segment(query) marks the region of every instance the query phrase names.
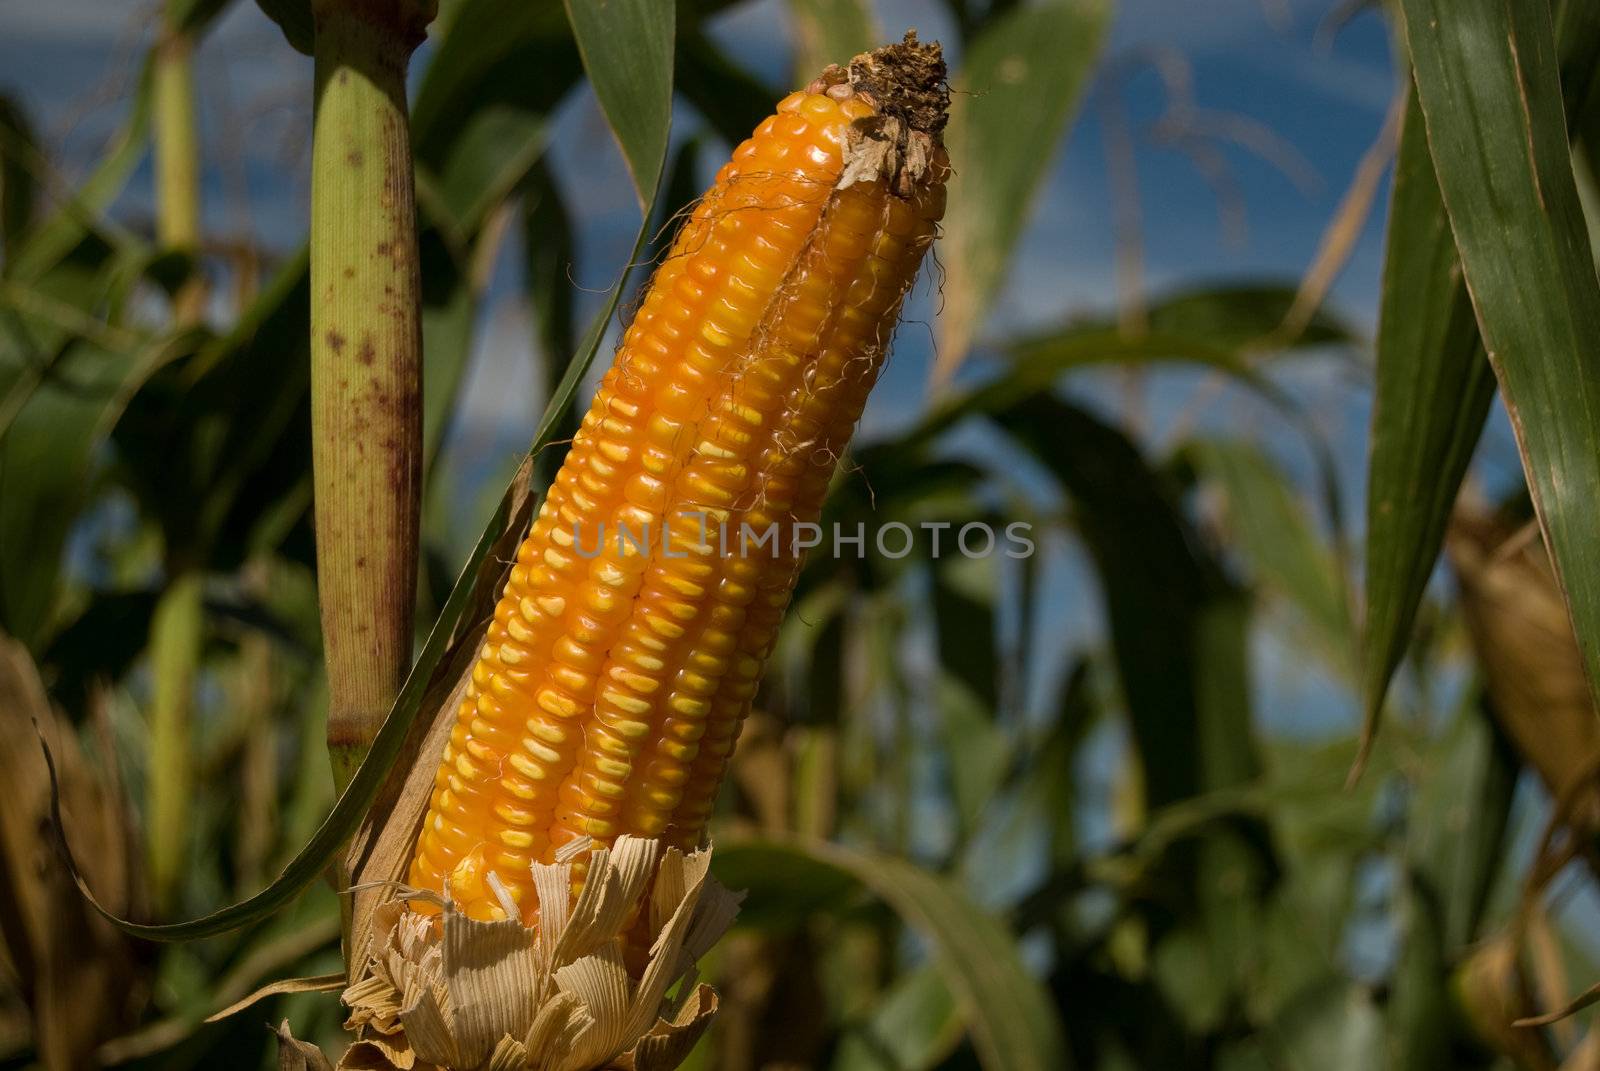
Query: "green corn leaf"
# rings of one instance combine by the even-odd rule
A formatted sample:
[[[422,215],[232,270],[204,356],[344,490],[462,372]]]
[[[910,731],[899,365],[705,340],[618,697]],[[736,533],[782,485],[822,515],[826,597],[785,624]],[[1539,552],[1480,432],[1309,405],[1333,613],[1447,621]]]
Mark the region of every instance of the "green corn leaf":
[[[1320,983],[1307,987],[1262,1032],[1262,1067],[1291,1067],[1299,1071],[1344,1071],[1348,1068],[1385,1066],[1381,1014],[1368,988],[1331,974]]]
[[[1414,85],[1404,120],[1392,188],[1379,324],[1367,502],[1366,616],[1361,643],[1362,692],[1365,705],[1364,744],[1370,745],[1390,680],[1402,658],[1458,492],[1493,399],[1496,379],[1483,351],[1431,155]],[[1581,0],[1563,5],[1557,28],[1569,132],[1575,134],[1600,118],[1600,8]]]
[[[956,77],[946,141],[952,168],[948,214],[944,219],[948,281],[940,332],[941,375],[952,372],[979,331],[1027,220],[1032,201],[1068,128],[1097,59],[1110,14],[1110,0],[1055,0],[1020,8],[998,19],[973,42]]]
[[[1204,555],[1161,480],[1119,430],[1050,395],[1042,393],[995,414],[993,423],[1048,468],[1073,502],[1076,523],[1100,576],[1115,657],[1143,770],[1148,806],[1156,809],[1206,790],[1247,782],[1258,770],[1244,689],[1242,619],[1228,609],[1238,598],[1217,564]],[[1219,690],[1230,683],[1233,695]]]
[[[207,343],[192,358],[157,377],[134,397],[116,428],[121,476],[151,515],[159,518],[171,555],[219,566],[241,560],[249,551],[250,535],[262,518],[298,491],[309,468],[309,444],[297,419],[309,420],[309,281],[304,250],[285,264],[228,334]]]
[[[529,297],[537,323],[539,349],[549,370],[555,369],[561,355],[572,351],[574,342],[573,321],[574,290],[568,273],[573,270],[577,249],[570,216],[552,176],[546,168],[539,166],[530,173],[523,192],[525,272]],[[556,380],[552,370],[547,386],[554,387]]]
[[[182,32],[197,36],[202,34],[211,27],[233,0],[169,0],[165,14],[166,23]]]
[[[542,156],[548,144],[548,109],[527,110],[493,102],[476,109],[463,123],[436,174],[431,170],[419,173],[428,193],[419,196],[429,211],[430,220],[446,230],[455,245],[463,244],[480,228],[489,212],[514,190]]]
[[[1600,547],[1593,537],[1600,520],[1600,291],[1571,167],[1552,24],[1547,4],[1484,0],[1404,0],[1405,23],[1430,150],[1483,339],[1512,420],[1534,502],[1573,620],[1592,687],[1600,680]]]
[[[641,211],[646,213],[660,180],[665,162],[671,116],[671,92],[674,50],[674,12],[671,6],[655,0],[564,0],[580,52],[601,106],[626,159]]]
[[[1004,372],[989,381],[941,400],[903,440],[920,445],[971,415],[996,411],[1047,388],[1071,371],[1110,364],[1137,365],[1176,362],[1204,365],[1232,377],[1291,416],[1300,408],[1261,373],[1272,352],[1270,341],[1295,297],[1293,289],[1246,283],[1177,293],[1154,302],[1149,313],[1149,331],[1137,336],[1127,334],[1109,320],[1088,320],[1006,342],[1003,347],[1007,360]],[[1318,347],[1355,341],[1351,331],[1332,317],[1321,313],[1285,353],[1312,352]]]
[[[1370,739],[1390,679],[1403,656],[1420,601],[1442,544],[1445,527],[1492,401],[1495,380],[1483,353],[1427,146],[1423,123],[1413,95],[1405,116],[1392,191],[1379,328],[1367,506],[1366,619],[1362,641],[1363,681],[1367,726],[1363,737]]]
[[[772,110],[783,89],[767,86],[735,63],[698,28],[685,27],[678,40],[678,68],[679,90],[720,136],[734,146],[741,143]]]
[[[1438,928],[1443,954],[1452,961],[1481,937],[1486,904],[1507,852],[1506,837],[1519,763],[1476,694],[1470,694],[1449,727],[1427,751],[1417,787],[1412,795],[1407,829],[1406,864],[1410,879],[1422,887]]]
[[[110,350],[86,340],[68,342],[50,364],[49,375],[36,383],[0,433],[0,628],[36,649],[48,638],[66,539],[86,495],[95,456],[136,389],[162,365],[194,344],[191,336],[145,342],[130,350]],[[17,382],[31,374],[30,365],[38,358],[12,336],[0,341],[0,398],[6,397]]]
[[[419,84],[412,111],[413,148],[419,168],[437,176],[446,170],[457,142],[468,134],[460,119],[490,109],[506,109],[543,115],[578,82],[583,70],[569,25],[559,5],[552,3],[507,4],[502,0],[465,0],[457,5]]]
[[[720,845],[712,862],[719,879],[731,887],[751,887],[759,900],[778,903],[799,898],[808,910],[838,909],[851,888],[863,888],[884,901],[931,945],[937,969],[963,1016],[985,1071],[1055,1071],[1070,1066],[1062,1028],[1049,995],[1023,964],[1014,935],[951,882],[894,856],[814,841],[759,840]]]
[[[436,463],[453,416],[475,337],[487,273],[502,236],[489,223],[494,211],[519,190],[554,191],[542,167],[553,111],[579,80],[582,68],[570,27],[556,4],[507,6],[498,0],[462,0],[438,29],[439,44],[423,75],[412,117],[418,200],[424,222],[419,242],[425,287],[423,317],[425,398],[423,435],[430,520],[442,514],[434,508]],[[559,256],[570,240],[562,230],[525,231],[528,257]],[[575,347],[570,330],[558,351],[562,366]],[[539,221],[542,227],[554,222],[546,213]]]

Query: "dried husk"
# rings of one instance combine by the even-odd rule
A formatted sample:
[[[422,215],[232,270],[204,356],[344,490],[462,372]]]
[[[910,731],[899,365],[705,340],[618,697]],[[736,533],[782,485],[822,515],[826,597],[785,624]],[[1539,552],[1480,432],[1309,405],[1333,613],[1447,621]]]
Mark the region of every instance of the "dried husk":
[[[1541,1032],[1513,1025],[1514,1021],[1533,1012],[1532,996],[1518,961],[1516,942],[1504,932],[1478,946],[1457,970],[1452,983],[1458,1003],[1473,1031],[1481,1042],[1523,1071],[1556,1071],[1557,1061],[1546,1037]]]
[[[79,851],[85,874],[113,910],[129,908],[135,882],[132,838],[114,779],[92,767],[72,726],[51,707],[34,661],[23,645],[0,633],[0,783],[5,785],[5,803],[0,808],[0,939],[30,1011],[33,1044],[44,1067],[93,1067],[95,1047],[131,1024],[143,971],[129,942],[81,899],[49,836],[51,784],[39,743],[46,742],[57,770],[62,816]]]
[[[1596,759],[1600,754],[1600,727],[1591,701],[1580,654],[1562,598],[1542,542],[1537,538],[1523,539],[1506,526],[1478,513],[1462,512],[1453,520],[1446,547],[1461,589],[1461,605],[1491,698],[1494,717],[1518,753],[1534,768],[1554,798],[1571,798],[1570,827],[1589,832],[1600,830],[1600,785],[1596,784]]]
[[[709,876],[710,848],[686,854],[654,839],[623,836],[610,849],[576,841],[557,863],[533,867],[541,922],[525,927],[516,915],[498,922],[475,922],[444,901],[441,915],[414,911],[409,904],[432,895],[398,887],[372,912],[369,951],[360,972],[343,995],[356,1041],[338,1066],[345,1071],[375,1068],[516,1071],[669,1071],[686,1056],[715,1013],[718,1001],[712,988],[697,983],[695,963],[731,925],[740,900]],[[590,852],[588,878],[576,899],[572,895],[571,861]],[[629,942],[650,941],[642,969],[630,970]]]
[[[279,1042],[279,1071],[332,1071],[332,1067],[326,1057],[316,1045],[294,1038],[288,1020],[284,1019],[274,1030]]]

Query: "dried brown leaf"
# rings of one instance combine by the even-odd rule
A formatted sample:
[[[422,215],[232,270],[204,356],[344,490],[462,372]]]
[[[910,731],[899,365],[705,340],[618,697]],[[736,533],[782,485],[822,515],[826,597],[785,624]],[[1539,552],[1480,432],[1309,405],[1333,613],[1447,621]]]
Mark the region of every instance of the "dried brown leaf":
[[[1461,587],[1461,603],[1476,654],[1485,674],[1495,717],[1517,751],[1537,772],[1552,795],[1560,797],[1582,787],[1569,820],[1577,829],[1600,829],[1600,789],[1582,784],[1593,781],[1594,760],[1600,753],[1600,726],[1590,699],[1582,659],[1542,541],[1515,539],[1516,533],[1483,516],[1463,512],[1452,521],[1446,548]]]
[[[274,1030],[279,1042],[279,1071],[334,1071],[326,1057],[316,1045],[296,1039],[293,1035],[286,1018]]]
[[[1516,944],[1509,933],[1501,933],[1475,949],[1458,970],[1456,989],[1467,1020],[1483,1042],[1524,1071],[1556,1071],[1556,1060],[1547,1039],[1538,1032],[1520,1029],[1520,1018],[1531,1010],[1531,1001],[1526,981],[1518,961]]]
[[[532,999],[537,987],[538,966],[535,943],[518,918],[486,923],[462,917],[445,929],[443,967],[455,1012],[454,1023],[460,1058],[469,1066],[475,1066],[489,1057],[503,1039],[524,1037],[532,1025],[537,1008]]]
[[[367,1038],[356,1041],[347,1048],[337,1067],[337,1071],[434,1071],[434,1066],[418,1062],[408,1045],[396,1046],[385,1039]]]
[[[1516,1019],[1513,1025],[1522,1028],[1552,1025],[1600,1002],[1600,982],[1597,982],[1559,1009],[1543,1014]]]
[[[264,985],[238,1001],[207,1017],[205,1023],[217,1022],[239,1012],[268,997],[281,994],[311,992],[328,992],[344,989],[346,981],[343,971],[317,976],[282,979]]]
[[[132,900],[133,869],[126,817],[119,800],[87,760],[72,727],[51,707],[37,669],[25,646],[0,634],[0,783],[6,786],[5,806],[0,807],[0,933],[31,1013],[35,1047],[46,1067],[91,1066],[97,1045],[130,1025],[142,972],[130,944],[82,901],[49,836],[51,785],[40,742],[49,748],[58,767],[62,815],[75,841],[83,846],[84,870],[115,906],[126,907]]]
[[[618,1063],[618,1067],[631,1067],[633,1071],[673,1071],[687,1058],[717,1013],[719,1005],[717,994],[710,986],[702,984],[694,987],[678,1014],[669,1022],[658,1023],[638,1044],[628,1064]]]

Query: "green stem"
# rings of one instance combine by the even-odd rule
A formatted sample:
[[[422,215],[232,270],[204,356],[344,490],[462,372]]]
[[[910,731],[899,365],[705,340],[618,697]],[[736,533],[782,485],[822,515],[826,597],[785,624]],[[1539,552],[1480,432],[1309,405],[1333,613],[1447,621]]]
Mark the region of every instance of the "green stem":
[[[147,778],[147,847],[152,888],[156,907],[163,914],[176,908],[187,858],[188,832],[192,825],[193,767],[191,715],[202,642],[202,583],[199,571],[188,570],[175,574],[159,600],[152,620],[150,652],[153,686]]]
[[[422,456],[420,290],[412,162],[405,95],[405,72],[429,13],[401,0],[326,0],[318,5],[315,56],[317,99],[313,147],[310,277],[314,486],[319,590],[329,691],[328,746],[338,789],[344,789],[404,682],[412,653]]]
[[[157,224],[157,237],[163,247],[195,257],[201,240],[201,194],[199,142],[193,64],[193,38],[188,32],[168,28],[157,48],[153,80],[154,107],[153,122]],[[181,326],[197,322],[203,310],[205,295],[204,279],[195,271],[173,298],[173,316]]]

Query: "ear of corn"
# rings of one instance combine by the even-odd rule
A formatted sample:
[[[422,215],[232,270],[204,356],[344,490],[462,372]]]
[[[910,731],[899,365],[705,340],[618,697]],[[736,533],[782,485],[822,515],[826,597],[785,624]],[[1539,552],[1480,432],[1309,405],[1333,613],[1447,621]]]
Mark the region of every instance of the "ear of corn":
[[[411,870],[412,885],[448,893],[473,918],[498,919],[511,905],[532,921],[531,867],[583,835],[605,844],[624,833],[658,837],[685,849],[698,845],[802,563],[793,538],[797,523],[816,522],[831,477],[882,364],[900,305],[934,236],[948,168],[937,140],[946,104],[938,46],[920,46],[910,34],[905,43],[865,55],[786,98],[735,153],[678,234],[591,405],[510,574],[445,753]],[[772,542],[744,541],[775,526]]]

